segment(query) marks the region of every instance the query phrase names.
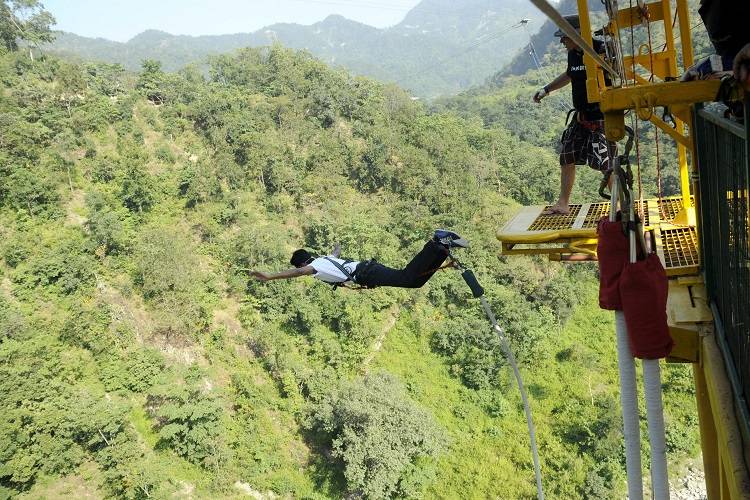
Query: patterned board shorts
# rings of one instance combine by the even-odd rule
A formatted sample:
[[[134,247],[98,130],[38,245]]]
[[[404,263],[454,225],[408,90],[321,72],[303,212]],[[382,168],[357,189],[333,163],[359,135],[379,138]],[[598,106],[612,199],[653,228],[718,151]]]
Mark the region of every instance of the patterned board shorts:
[[[585,122],[593,126],[589,128],[578,122],[574,116],[570,123],[563,133],[561,139],[562,146],[559,158],[560,166],[572,164],[581,165],[587,164],[593,169],[606,173],[611,169],[611,160],[617,153],[617,147],[615,143],[606,140],[604,133],[604,120]]]

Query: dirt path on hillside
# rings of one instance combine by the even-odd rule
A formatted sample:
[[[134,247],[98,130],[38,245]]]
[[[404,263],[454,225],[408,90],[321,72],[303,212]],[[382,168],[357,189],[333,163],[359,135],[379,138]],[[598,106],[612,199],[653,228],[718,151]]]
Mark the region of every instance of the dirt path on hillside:
[[[380,350],[387,335],[395,325],[399,315],[400,309],[399,305],[395,304],[387,311],[385,323],[379,335],[370,348],[370,352],[363,362],[362,364],[361,371],[366,374],[368,372],[369,366],[375,356]]]

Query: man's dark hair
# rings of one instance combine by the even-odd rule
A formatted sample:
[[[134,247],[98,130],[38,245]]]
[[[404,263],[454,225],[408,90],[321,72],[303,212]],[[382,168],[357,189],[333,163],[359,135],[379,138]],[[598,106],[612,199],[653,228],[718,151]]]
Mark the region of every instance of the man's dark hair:
[[[294,251],[290,260],[290,263],[295,267],[301,267],[307,264],[313,260],[313,256],[305,249],[299,249]]]

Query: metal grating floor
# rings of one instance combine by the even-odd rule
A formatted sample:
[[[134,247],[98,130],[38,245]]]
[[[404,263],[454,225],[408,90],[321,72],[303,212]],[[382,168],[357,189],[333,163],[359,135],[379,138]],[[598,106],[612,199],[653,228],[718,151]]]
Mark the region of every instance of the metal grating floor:
[[[600,218],[609,216],[610,206],[610,202],[599,202],[597,203],[591,203],[586,214],[584,221],[581,228],[585,229],[592,228],[596,228]],[[639,201],[636,201],[636,210],[643,214],[643,225],[648,226],[649,224],[648,201],[644,200],[643,202]]]
[[[591,203],[583,223],[582,228],[596,228],[599,221],[602,217],[606,217],[609,215],[610,207],[610,203],[608,202]]]
[[[660,212],[666,221],[673,221],[677,215],[677,214],[683,207],[682,198],[664,198],[657,203],[660,209]],[[691,196],[691,206],[694,206],[694,200]]]
[[[642,223],[645,227],[650,225],[649,212],[649,202],[646,200],[641,201],[640,199],[635,202],[636,206],[635,210],[641,214],[642,214]]]
[[[527,231],[549,231],[571,229],[581,209],[582,205],[578,204],[576,205],[570,205],[570,213],[566,215],[555,214],[549,215],[539,215],[533,223],[528,227]],[[544,210],[548,209],[552,206],[546,206]]]
[[[669,269],[685,267],[694,267],[700,265],[695,228],[691,227],[686,228],[662,229],[661,234],[664,255],[665,267]]]

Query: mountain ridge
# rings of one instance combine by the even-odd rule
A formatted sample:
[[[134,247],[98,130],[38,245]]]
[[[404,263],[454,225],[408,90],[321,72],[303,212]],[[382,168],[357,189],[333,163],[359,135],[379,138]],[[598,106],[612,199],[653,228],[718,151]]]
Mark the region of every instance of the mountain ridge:
[[[305,49],[329,64],[341,65],[354,73],[396,83],[418,96],[431,97],[443,94],[454,94],[474,85],[482,84],[505,65],[527,41],[524,30],[511,28],[523,16],[539,22],[543,16],[523,0],[473,0],[457,5],[440,0],[422,0],[395,26],[379,29],[334,13],[311,25],[292,23],[274,23],[249,33],[213,35],[173,35],[160,30],[147,30],[122,43],[99,38],[95,39],[58,31],[58,39],[50,46],[53,52],[76,56],[86,60],[96,60],[121,64],[130,70],[139,70],[143,59],[161,60],[164,70],[175,71],[191,63],[204,63],[208,56],[229,52],[243,47],[268,45],[277,42],[294,49]]]

